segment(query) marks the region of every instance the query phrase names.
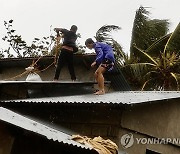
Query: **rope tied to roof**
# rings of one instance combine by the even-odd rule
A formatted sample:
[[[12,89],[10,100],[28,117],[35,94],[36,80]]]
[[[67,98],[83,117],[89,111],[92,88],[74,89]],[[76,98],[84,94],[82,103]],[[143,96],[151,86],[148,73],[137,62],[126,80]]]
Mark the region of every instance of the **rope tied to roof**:
[[[82,144],[89,145],[100,154],[117,154],[118,152],[118,146],[113,142],[109,139],[106,140],[99,136],[98,137],[94,137],[92,140],[92,138],[88,138],[87,136],[74,135],[73,134],[71,139]]]

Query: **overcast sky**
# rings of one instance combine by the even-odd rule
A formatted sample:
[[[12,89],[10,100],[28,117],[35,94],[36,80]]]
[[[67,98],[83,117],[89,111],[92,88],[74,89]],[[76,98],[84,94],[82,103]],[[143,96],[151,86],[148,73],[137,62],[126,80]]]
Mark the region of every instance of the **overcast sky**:
[[[101,26],[106,25],[111,25],[111,24],[119,26],[122,28],[114,37],[122,46],[126,52],[128,52],[131,39],[131,34],[135,13],[135,12],[141,5],[144,7],[152,7],[147,10],[151,12],[150,18],[169,19],[171,23],[170,31],[172,31],[180,21],[180,10],[179,8],[180,4],[180,0],[0,0],[0,7],[1,5],[0,14],[0,48],[4,49],[5,45],[1,38],[7,33],[4,26],[4,20],[7,21],[14,19],[13,26],[16,31],[16,33],[22,35],[22,37],[29,45],[35,37],[41,38],[44,36],[49,36],[51,27],[60,27],[69,29],[72,24],[78,25],[78,31],[82,37],[79,41],[84,44],[85,39],[90,37],[94,37],[96,32]]]

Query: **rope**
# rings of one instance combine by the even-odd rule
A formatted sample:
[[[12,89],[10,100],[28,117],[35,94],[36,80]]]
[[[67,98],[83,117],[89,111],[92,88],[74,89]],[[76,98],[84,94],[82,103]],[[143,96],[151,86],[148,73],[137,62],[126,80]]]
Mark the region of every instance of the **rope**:
[[[55,52],[56,51],[54,59],[54,61],[49,65],[45,68],[41,70],[37,71],[33,70],[31,71],[27,70],[20,74],[16,75],[16,76],[5,79],[4,78],[5,81],[10,80],[11,80],[22,77],[22,76],[27,74],[33,71],[37,73],[42,72],[46,70],[52,66],[53,64],[56,65],[56,61],[58,53],[58,47],[60,43],[60,41],[62,37],[60,34],[57,34],[55,44],[56,48]],[[43,56],[40,56],[34,63],[34,59],[31,65],[28,67],[34,67]]]
[[[15,79],[19,77],[21,77],[26,74],[30,72],[28,71],[24,71],[24,72],[20,74],[10,78],[4,79],[5,81]]]
[[[59,31],[56,36],[55,45],[55,49],[56,47],[55,51],[54,62],[55,66],[56,66],[58,54],[59,49],[60,41],[62,37],[63,36],[59,34]]]
[[[37,73],[42,72],[46,70],[54,64],[54,62],[52,63],[45,68],[41,70],[35,72]]]

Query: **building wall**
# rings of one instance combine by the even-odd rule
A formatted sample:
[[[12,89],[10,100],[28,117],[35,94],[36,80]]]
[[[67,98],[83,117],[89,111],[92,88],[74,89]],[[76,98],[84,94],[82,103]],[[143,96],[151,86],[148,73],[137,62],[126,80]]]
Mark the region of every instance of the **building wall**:
[[[18,108],[18,112],[20,111],[22,114],[34,116],[34,118],[39,120],[44,123],[48,124],[52,127],[63,130],[66,133],[75,135],[79,134],[79,135],[91,137],[100,136],[106,139],[110,139],[116,143],[119,147],[119,151],[123,153],[134,154],[145,154],[147,149],[158,152],[164,154],[178,154],[180,150],[178,146],[171,144],[137,144],[137,141],[135,139],[133,146],[127,149],[123,148],[121,142],[121,138],[124,134],[131,133],[134,135],[134,138],[145,138],[154,137],[159,138],[174,137],[176,138],[180,136],[179,131],[180,123],[179,119],[180,109],[179,100],[175,100],[173,101],[165,101],[150,103],[143,103],[138,105],[128,106],[125,109],[124,106],[117,106],[110,104],[88,104],[84,105],[74,104],[62,104],[60,105],[56,104],[45,106],[38,105],[30,106],[32,107],[27,109],[22,108]]]
[[[23,73],[25,72],[25,68],[29,66],[32,62],[32,59],[29,63],[29,61],[26,62],[26,61],[19,63],[20,60],[16,62],[21,64],[15,64],[17,63],[13,61],[9,61],[9,63],[14,63],[10,65],[8,65],[8,62],[3,68],[1,65],[0,72],[0,80],[5,80],[10,81],[8,80],[17,81],[23,81],[27,79],[28,73]],[[13,99],[26,98],[28,97],[28,93],[27,90],[28,90],[25,86],[21,85],[9,85],[5,84],[7,85],[1,85],[0,90],[0,99],[5,100]],[[78,81],[94,81],[94,74],[95,70],[94,68],[92,69],[88,68],[83,61],[83,57],[76,57],[74,67],[75,67],[75,71],[77,78]],[[55,73],[55,66],[51,66],[46,70],[42,72],[38,72],[39,75],[43,81],[53,81],[53,80]],[[71,81],[71,79],[67,66],[66,66],[62,69],[59,80],[63,81],[63,80],[67,81]],[[50,62],[47,64],[45,64],[45,62],[39,65],[42,67],[40,68],[41,70],[47,67],[47,66],[52,63]],[[88,65],[91,63],[89,62],[87,65]],[[51,59],[50,59],[51,61],[53,60]],[[42,91],[38,92],[41,93],[41,92]],[[7,67],[5,67],[6,66],[7,64]]]
[[[1,123],[0,121],[0,154],[73,154],[78,154],[82,153],[91,154],[97,154],[97,152],[96,151],[88,150],[82,148],[78,148],[75,146],[66,144],[61,142],[50,140],[48,139],[44,136],[39,135],[30,131],[26,131],[26,130],[19,128],[21,127],[17,127],[14,125],[9,125],[6,123]]]
[[[62,85],[52,86],[52,85],[48,88],[47,89],[47,85],[41,86],[28,86],[32,89],[27,89],[27,85],[23,84],[2,84],[0,88],[0,99],[4,100],[17,99],[23,99],[29,97],[31,97],[31,94],[28,94],[28,90],[34,91],[33,92],[34,96],[32,97],[38,97],[57,96],[61,96],[62,93],[58,91],[59,87],[61,86],[60,90],[64,89],[63,83]],[[94,75],[95,70],[93,69],[89,70],[83,66],[75,66],[77,67],[76,72],[77,77],[77,81],[88,81],[95,82]],[[88,85],[84,84],[85,85],[81,84],[81,86],[79,90],[75,89],[71,83],[69,90],[71,89],[73,91],[69,91],[65,94],[68,89],[67,87],[63,94],[64,95],[69,95],[71,92],[73,96],[75,94],[93,93],[95,88],[96,90],[97,88],[97,84]],[[0,78],[3,79],[9,79],[10,81],[10,77],[17,76],[16,72],[20,72],[17,74],[19,74],[25,70],[18,68],[12,68],[8,70],[4,70],[2,75],[1,73]],[[43,81],[53,81],[54,73],[54,68],[49,68],[46,72],[38,73]],[[63,68],[59,79],[61,81],[71,81],[71,79],[67,68]],[[113,90],[109,83],[105,84],[105,88],[106,92],[113,91]],[[21,77],[16,79],[21,81],[26,80],[27,74],[26,74]],[[82,88],[86,88],[86,92],[81,90]],[[75,85],[74,87],[78,87],[78,85]]]
[[[8,81],[12,80],[13,81],[25,81],[29,73],[25,73],[25,68],[31,65],[33,60],[34,59],[27,59],[29,60],[24,59],[20,60],[11,60],[4,62],[0,61],[0,80],[4,80]],[[94,58],[94,56],[84,56],[80,55],[82,56],[75,56],[74,66],[77,79],[77,81],[90,81],[94,82],[95,81],[94,74],[96,68],[91,68],[90,65]],[[27,87],[22,84],[23,85],[13,84],[2,84],[0,88],[0,99],[4,100],[15,99],[23,99],[31,96],[28,95],[28,91]],[[42,72],[38,72],[39,76],[41,77],[42,81],[53,81],[53,80],[55,73],[55,67],[54,65]],[[64,66],[61,72],[59,79],[61,81],[71,81],[71,78],[67,66]],[[54,62],[52,56],[51,59],[41,59],[39,65],[40,66],[40,70],[42,70]],[[37,91],[38,95],[37,97],[46,97],[43,92],[48,88],[40,89],[40,87]],[[108,91],[112,90],[112,86],[110,89],[110,84],[105,84],[105,88],[107,92]],[[93,85],[90,85],[91,89],[91,93],[93,93],[93,89],[97,89],[97,84]],[[35,89],[35,91],[36,91],[35,87],[33,90]]]
[[[7,129],[7,128],[4,123],[0,122],[0,154],[9,154],[11,153],[11,149],[13,144],[14,138],[12,137]]]
[[[140,142],[140,144],[138,144],[137,139],[144,138],[142,139],[146,138],[146,140],[149,136],[141,134],[140,133],[125,129],[124,130],[123,128],[119,130],[119,136],[118,140],[119,140],[118,144],[119,150],[120,151],[124,154],[146,154],[146,149],[157,152],[163,154],[179,154],[180,152],[180,148],[176,146],[174,146],[170,144],[145,144],[145,141]],[[123,147],[121,143],[121,138],[123,135],[127,134],[129,133],[133,134],[134,142],[132,146],[128,148]]]
[[[136,136],[140,135],[142,137],[148,138],[152,137],[161,138],[169,138],[173,139],[173,138],[177,139],[180,135],[180,104],[179,100],[175,99],[173,100],[150,103],[144,103],[137,105],[135,105],[127,109],[127,110],[123,112],[122,117],[121,126],[128,132],[133,133],[135,137]],[[172,154],[170,153],[176,154],[180,153],[180,144],[176,146],[177,145],[170,144],[166,145],[162,144],[161,145],[157,144],[153,145],[150,144],[146,145],[137,145],[136,143],[136,146],[134,146],[129,149],[127,149],[127,152],[131,154],[133,150],[138,150],[138,146],[141,151],[139,154],[144,154],[145,149],[148,148],[156,150],[164,154]],[[120,131],[119,138],[120,136],[121,138],[122,134]]]
[[[110,139],[116,143],[119,147],[119,151],[123,153],[130,154],[145,154],[147,149],[158,152],[164,154],[180,154],[180,149],[178,145],[168,144],[138,144],[136,139],[134,142],[133,146],[128,148],[123,148],[121,141],[123,135],[129,133],[133,133],[134,139],[139,138],[148,138],[152,137],[157,138],[178,138],[180,135],[179,129],[180,131],[180,105],[178,99],[173,99],[168,101],[152,102],[143,103],[139,104],[125,106],[109,104],[91,104],[93,103],[87,104],[66,103],[64,104],[50,104],[46,105],[38,104],[30,105],[31,107],[27,108],[26,103],[25,108],[13,107],[13,110],[16,110],[24,115],[32,117],[43,123],[50,125],[52,127],[59,129],[68,134],[79,135],[91,137],[100,136],[106,139]]]
[[[25,80],[28,74],[26,74],[20,75],[25,72],[25,68],[29,66],[25,66],[23,67],[11,67],[7,69],[7,68],[2,69],[0,75],[0,80],[23,80],[21,81]],[[95,70],[93,69],[88,69],[84,66],[83,62],[82,64],[76,64],[75,67],[75,71],[77,78],[77,80],[82,81],[93,81],[94,79],[94,74]],[[52,81],[55,73],[55,68],[56,67],[52,66],[43,72],[38,72],[38,73],[43,81]],[[71,80],[71,79],[67,66],[66,66],[62,69],[59,80]]]
[[[14,109],[16,110],[27,116],[31,115],[31,117],[32,117],[43,123],[50,125],[50,127],[53,127],[59,129],[68,134],[76,135],[80,135],[84,136],[93,137],[101,136],[105,139],[110,139],[117,143],[121,114],[122,109],[118,107],[119,109],[105,105],[98,105],[92,106],[94,105],[80,106],[75,104],[71,106],[63,105],[58,106],[54,106],[38,107],[38,105],[30,108],[28,109],[21,108]]]
[[[20,76],[22,75],[19,75],[26,71],[24,70],[34,62],[32,61],[36,61],[40,71],[46,69],[45,71],[41,72],[39,72],[40,77],[41,75],[42,80],[46,81],[48,80],[52,81],[55,73],[55,65],[50,66],[52,67],[46,68],[49,66],[53,63],[54,59],[54,57],[44,57],[37,61],[37,59],[32,58],[16,59],[9,59],[2,61],[0,61],[0,80],[6,80],[4,79],[11,80],[25,80],[27,76],[27,74]],[[94,79],[94,75],[93,75],[95,70],[90,67],[91,64],[95,58],[95,56],[93,55],[74,55],[74,66],[76,75],[78,80],[87,81],[91,81]],[[63,69],[62,70],[60,77],[61,80],[71,80],[67,66],[65,65]],[[16,77],[17,78],[12,78],[12,77]]]

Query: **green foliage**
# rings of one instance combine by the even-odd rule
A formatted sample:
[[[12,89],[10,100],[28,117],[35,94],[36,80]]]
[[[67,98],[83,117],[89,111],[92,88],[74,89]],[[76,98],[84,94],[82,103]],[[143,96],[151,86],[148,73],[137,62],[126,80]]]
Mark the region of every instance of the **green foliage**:
[[[179,54],[180,52],[180,23],[179,23],[174,31],[170,36],[170,38],[169,38],[165,47],[164,52],[169,52],[167,51],[174,52],[175,52]]]
[[[7,31],[7,33],[2,39],[7,42],[8,42],[10,46],[9,48],[5,50],[1,49],[0,54],[0,58],[4,58],[6,54],[8,58],[15,57],[36,57],[41,56],[54,55],[57,51],[55,50],[60,50],[61,44],[58,45],[58,49],[55,44],[56,38],[56,37],[51,34],[50,36],[39,39],[40,38],[35,37],[32,42],[31,45],[29,45],[23,40],[21,35],[17,35],[15,30],[12,28],[13,20],[9,20],[8,22],[6,21],[4,21],[4,25]],[[79,52],[76,53],[84,53],[85,51],[85,47],[79,44],[78,43]],[[81,36],[79,33],[77,35],[79,39]]]
[[[168,20],[164,20],[154,19],[152,20],[148,17],[150,13],[145,8],[141,6],[136,12],[132,33],[132,36],[130,50],[130,56],[131,60],[136,59],[138,59],[138,61],[143,61],[141,60],[145,57],[141,57],[137,54],[139,53],[135,47],[133,46],[136,46],[142,49],[142,50],[146,50],[149,47],[156,41],[158,40],[163,36],[167,34],[168,30],[169,23]]]
[[[118,42],[114,40],[110,33],[113,31],[117,31],[121,29],[119,26],[113,25],[106,25],[102,26],[96,33],[96,36],[95,37],[97,41],[101,42],[105,42],[109,44],[113,47],[115,55],[115,56],[117,60],[120,64],[121,65],[123,66],[124,65],[128,62],[128,55],[126,54],[125,53],[122,48],[120,44]]]
[[[112,42],[112,35],[111,37],[110,32],[119,30],[122,29],[118,26],[114,25],[106,25],[102,26],[96,33],[96,36],[95,37],[97,41],[102,42]]]
[[[5,52],[9,58],[17,56],[18,57],[34,57],[43,55],[47,55],[51,54],[51,47],[55,40],[55,37],[51,35],[52,36],[44,37],[42,39],[36,38],[34,38],[31,45],[27,45],[27,43],[23,40],[21,35],[17,35],[15,32],[17,31],[12,28],[12,26],[13,20],[9,20],[8,22],[6,21],[4,21],[4,25],[7,31],[7,33],[2,39],[7,42],[8,42],[10,46],[9,48],[5,50],[1,50],[1,58],[5,58]],[[11,50],[12,48],[13,52]],[[16,54],[11,54],[14,53]]]
[[[180,26],[180,25],[178,25],[174,32],[163,37],[158,40],[150,46],[147,50],[143,50],[139,48],[136,46],[134,46],[139,53],[137,54],[141,57],[146,57],[142,60],[146,62],[140,62],[132,64],[125,66],[126,73],[139,83],[138,85],[141,85],[143,91],[144,90],[179,90],[180,76],[180,57],[179,48],[180,50],[179,44],[175,44],[180,40],[175,40],[179,38]],[[154,50],[158,53],[155,57],[153,49]],[[163,49],[161,48],[164,47]]]
[[[123,66],[127,65],[129,62],[128,54],[126,54],[123,50],[121,46],[118,42],[113,39],[112,40],[113,44],[112,45],[114,49],[115,53],[116,61],[119,62],[120,65]]]

